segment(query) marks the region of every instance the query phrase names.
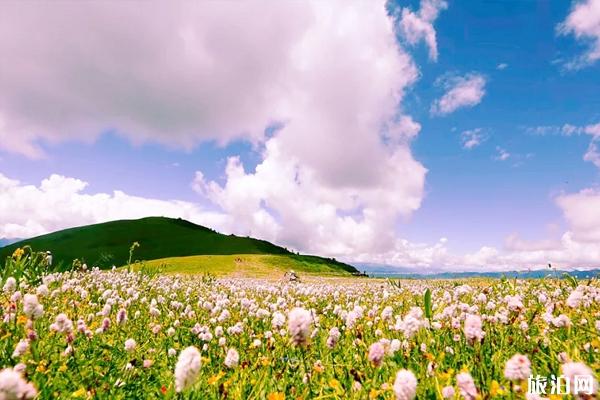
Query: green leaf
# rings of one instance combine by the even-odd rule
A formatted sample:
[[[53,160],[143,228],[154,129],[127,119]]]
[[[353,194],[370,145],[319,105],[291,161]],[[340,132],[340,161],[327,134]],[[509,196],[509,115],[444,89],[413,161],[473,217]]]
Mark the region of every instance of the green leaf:
[[[431,292],[429,288],[425,291],[424,296],[424,306],[425,316],[429,319],[431,319],[432,315],[432,307]]]

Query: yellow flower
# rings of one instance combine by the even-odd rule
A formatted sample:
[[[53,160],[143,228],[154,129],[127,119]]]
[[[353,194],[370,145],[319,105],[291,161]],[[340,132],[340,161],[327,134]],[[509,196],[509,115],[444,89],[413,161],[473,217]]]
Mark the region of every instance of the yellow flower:
[[[492,396],[503,395],[505,392],[496,380],[493,380],[490,386],[490,393]]]
[[[216,375],[211,376],[208,380],[208,383],[212,385],[213,384],[217,383],[225,374],[221,371]]]
[[[13,253],[12,258],[18,260],[21,258],[24,253],[24,250],[21,248],[17,248]]]
[[[270,365],[270,362],[268,358],[263,356],[264,357],[261,357],[260,361],[262,365],[263,366],[265,367]]]
[[[38,365],[36,369],[37,372],[44,373],[46,372],[46,367],[47,361],[45,360],[41,360]]]
[[[67,366],[66,364],[62,364],[58,369],[59,372],[63,372],[67,371]]]
[[[268,395],[267,400],[285,400],[285,396],[284,393],[278,392],[273,392]]]
[[[84,388],[81,388],[76,391],[72,393],[72,397],[78,398],[81,397],[86,397],[87,392],[86,391]]]

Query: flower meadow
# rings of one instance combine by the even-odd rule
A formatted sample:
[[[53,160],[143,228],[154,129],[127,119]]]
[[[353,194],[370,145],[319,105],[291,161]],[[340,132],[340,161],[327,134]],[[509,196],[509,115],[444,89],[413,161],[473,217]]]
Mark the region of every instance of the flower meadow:
[[[393,284],[375,279],[321,279],[299,283],[245,279],[207,279],[192,275],[149,275],[139,272],[92,270],[87,271],[51,273],[34,283],[6,276],[0,284],[0,399],[93,398],[119,399],[148,398],[185,399],[489,399],[539,399],[547,397],[528,394],[528,376],[534,376],[593,374],[600,369],[600,289],[597,281],[539,280],[397,281]],[[578,398],[597,398],[593,394]]]

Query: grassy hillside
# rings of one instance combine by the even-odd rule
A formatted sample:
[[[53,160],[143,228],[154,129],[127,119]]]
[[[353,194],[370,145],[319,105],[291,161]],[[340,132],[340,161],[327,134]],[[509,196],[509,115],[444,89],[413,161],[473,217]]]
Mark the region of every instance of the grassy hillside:
[[[88,265],[106,268],[116,265],[125,265],[129,257],[129,248],[133,242],[139,242],[140,246],[135,251],[133,260],[153,260],[166,258],[207,255],[265,254],[276,255],[285,255],[295,262],[319,263],[350,272],[356,271],[353,267],[324,258],[308,256],[297,256],[286,249],[263,240],[222,234],[210,229],[184,220],[159,217],[149,217],[136,220],[122,220],[68,229],[25,240],[0,248],[0,261],[12,254],[17,247],[29,245],[35,250],[40,251],[51,250],[56,264],[60,262],[70,265],[75,258],[85,261]]]
[[[217,276],[269,278],[279,279],[288,271],[293,270],[304,274],[324,276],[344,276],[354,271],[348,269],[346,264],[332,262],[324,258],[291,254],[277,255],[237,254],[239,255],[209,255],[178,257],[159,259],[146,262],[145,266],[153,268],[159,267],[162,272],[169,273],[188,273],[195,274],[210,273]]]

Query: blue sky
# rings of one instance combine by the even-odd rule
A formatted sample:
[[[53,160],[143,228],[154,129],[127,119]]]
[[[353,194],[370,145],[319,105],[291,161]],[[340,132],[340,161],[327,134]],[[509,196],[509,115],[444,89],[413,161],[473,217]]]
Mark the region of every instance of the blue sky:
[[[0,64],[10,78],[0,79],[0,132],[0,176],[5,178],[4,224],[0,237],[24,236],[85,223],[148,212],[181,215],[224,231],[260,236],[303,251],[330,254],[346,259],[401,265],[471,269],[540,267],[550,260],[567,267],[600,267],[600,253],[594,242],[600,235],[598,176],[600,161],[594,164],[592,147],[600,133],[600,62],[593,51],[600,46],[600,1],[421,1],[368,4],[369,9],[355,13],[354,5],[332,4],[333,23],[315,4],[298,11],[274,6],[271,15],[283,21],[272,28],[280,40],[258,22],[235,32],[244,13],[223,16],[222,10],[193,10],[187,20],[172,19],[145,35],[152,38],[141,44],[108,40],[111,35],[126,38],[136,35],[101,12],[96,23],[107,28],[101,36],[88,32],[83,23],[73,22],[71,28],[83,32],[79,43],[65,37],[52,57],[45,51],[52,43],[32,38],[14,23],[8,27],[9,36],[26,50],[19,52],[3,41],[0,47],[8,56]],[[472,99],[441,112],[443,97],[462,83],[469,88],[480,82]],[[25,26],[39,20],[44,10],[3,5],[6,15],[19,11]],[[55,32],[68,10],[58,7],[41,22],[40,31]],[[197,27],[201,13],[218,15],[226,32]],[[398,141],[376,143],[378,127],[398,124]],[[37,206],[69,210],[51,217],[32,209]],[[437,57],[423,31],[423,25],[433,28]],[[421,127],[414,132],[397,120],[403,115]],[[131,197],[121,208],[112,193],[117,190]],[[173,32],[186,46],[183,53],[168,39]],[[148,10],[142,20],[153,22],[160,16],[159,10]],[[471,131],[478,140],[465,149],[464,137]],[[154,59],[153,50],[168,53],[169,62]],[[43,189],[42,181],[54,175],[51,191]],[[158,67],[149,67],[124,54],[133,54]],[[25,67],[32,65],[48,65],[46,73]],[[295,48],[291,61],[280,56]],[[86,13],[85,5],[70,12]],[[403,92],[390,99],[393,89]],[[124,7],[115,14],[132,12]],[[97,207],[115,211],[99,213]],[[359,54],[370,54],[368,63]]]

